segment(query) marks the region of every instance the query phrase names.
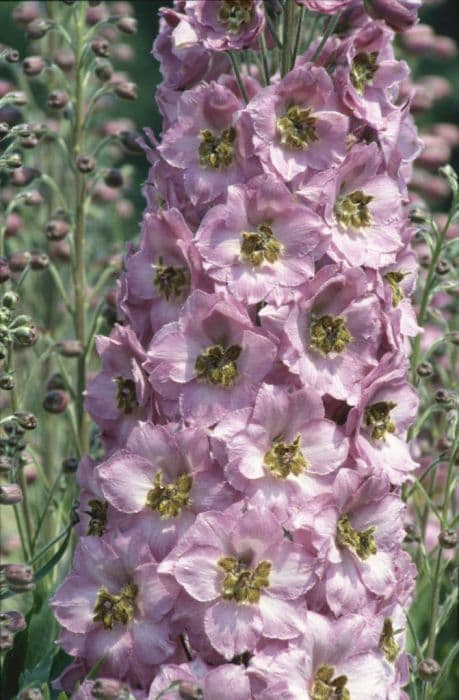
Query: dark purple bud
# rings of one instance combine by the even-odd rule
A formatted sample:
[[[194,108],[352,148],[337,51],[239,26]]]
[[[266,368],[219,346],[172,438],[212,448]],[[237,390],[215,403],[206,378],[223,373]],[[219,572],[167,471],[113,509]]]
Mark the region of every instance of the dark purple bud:
[[[63,90],[54,90],[48,95],[47,104],[48,108],[52,109],[57,110],[63,109],[67,104],[69,99],[68,94]]]
[[[0,504],[5,505],[13,505],[22,502],[22,492],[18,484],[12,483],[10,484],[6,484],[0,485]]]
[[[12,391],[15,387],[15,382],[13,374],[9,372],[5,371],[0,373],[0,389],[7,391]]]
[[[35,168],[25,166],[21,166],[23,167],[18,168],[11,172],[10,177],[10,183],[16,187],[22,187],[27,186],[35,179],[40,176],[40,171]]]
[[[39,14],[39,8],[37,4],[33,2],[28,1],[22,3],[18,5],[13,9],[12,16],[13,20],[18,24],[23,25],[27,25],[32,21],[38,18]]]
[[[20,143],[21,147],[27,150],[29,150],[33,149],[38,145],[39,141],[39,139],[36,134],[31,134],[28,136],[20,139]]]
[[[9,651],[13,647],[14,641],[14,635],[9,630],[5,629],[0,629],[0,653]]]
[[[16,292],[8,291],[3,296],[0,304],[8,309],[14,309],[19,302],[19,296]]]
[[[15,64],[19,62],[20,58],[20,56],[19,51],[18,51],[14,49],[10,49],[6,55],[5,58],[6,61],[11,64]]]
[[[423,377],[428,377],[432,376],[433,372],[433,368],[431,364],[428,362],[421,362],[418,366],[416,371],[419,376],[425,378]]]
[[[114,679],[108,679],[100,678],[95,681],[91,691],[91,695],[98,700],[124,700],[129,698],[129,690],[121,681]]]
[[[38,18],[31,21],[27,26],[26,31],[29,38],[34,39],[39,39],[45,36],[54,24],[51,20],[41,19],[43,18]]]
[[[443,405],[447,405],[451,404],[452,399],[451,395],[447,390],[443,389],[439,389],[435,394],[435,401],[439,404]]]
[[[44,58],[38,55],[33,56],[29,56],[23,60],[22,67],[24,74],[30,77],[39,75],[43,70],[46,64]]]
[[[36,429],[38,423],[36,417],[31,413],[18,411],[13,414],[17,422],[20,426],[26,430],[32,430]]]
[[[451,267],[449,263],[446,259],[443,259],[439,260],[435,268],[436,275],[443,276],[447,275],[451,270]]]
[[[43,407],[45,411],[55,414],[59,414],[63,412],[67,409],[69,402],[69,396],[67,392],[62,390],[56,389],[57,390],[48,391],[43,401]]]
[[[106,173],[104,177],[104,181],[107,186],[115,189],[122,187],[123,183],[123,178],[122,174],[119,170],[113,169],[109,169]]]
[[[76,164],[79,171],[86,174],[92,172],[96,166],[96,162],[95,158],[91,155],[79,155],[76,161]]]
[[[69,358],[78,357],[83,354],[83,346],[79,340],[65,340],[58,342],[55,346],[56,351],[62,356]]]
[[[71,259],[71,252],[70,247],[67,241],[61,240],[59,241],[53,241],[52,245],[50,245],[49,252],[51,259],[59,261],[63,263],[68,263]]]
[[[43,202],[43,197],[39,192],[35,190],[31,190],[24,194],[24,204],[28,206],[33,207],[40,206]]]
[[[67,235],[69,231],[69,226],[66,220],[60,219],[51,219],[47,224],[45,229],[47,238],[53,241],[58,241],[64,239]]]
[[[426,682],[430,682],[436,679],[442,669],[436,660],[430,658],[426,658],[419,663],[418,670],[419,677]]]
[[[439,534],[438,538],[440,546],[446,549],[452,549],[456,547],[458,542],[458,536],[456,531],[452,530],[442,530]]]
[[[55,373],[51,375],[46,384],[46,391],[59,390],[66,390],[66,385],[63,376],[59,373]]]
[[[76,472],[79,464],[79,462],[78,458],[74,457],[71,457],[64,459],[62,463],[62,469],[64,473],[66,473],[71,474]]]
[[[139,154],[143,154],[144,150],[139,144],[138,141],[140,137],[139,133],[128,131],[122,131],[119,135],[120,141],[125,150],[131,154],[135,155]]]
[[[11,276],[11,272],[8,263],[7,259],[3,256],[0,256],[0,284],[1,284],[9,280]]]
[[[127,17],[122,17],[117,21],[116,25],[120,31],[126,34],[133,34],[137,32],[137,20],[133,17],[129,17],[125,16]]]
[[[34,576],[32,567],[26,564],[20,564],[14,563],[12,564],[5,564],[4,570],[5,578],[8,584],[26,585],[32,582]]]
[[[58,65],[64,72],[71,71],[75,64],[75,57],[73,51],[69,49],[63,48],[58,50],[54,54],[53,59],[56,65]]]
[[[2,611],[0,614],[0,625],[4,627],[8,630],[14,634],[18,632],[23,631],[26,627],[26,622],[24,616],[21,612],[17,611]]]
[[[27,266],[30,262],[31,258],[31,255],[29,251],[14,251],[9,257],[9,266],[12,271],[17,272],[22,272]]]
[[[95,55],[104,58],[108,58],[110,54],[110,48],[109,44],[107,40],[101,37],[97,37],[91,41],[91,49]]]
[[[96,63],[95,70],[95,74],[98,79],[103,82],[109,81],[113,75],[113,67],[109,60],[101,60]]]
[[[138,89],[136,84],[132,82],[127,81],[123,81],[115,84],[115,94],[122,99],[134,101],[138,98]]]
[[[30,269],[36,271],[40,271],[45,269],[49,267],[50,261],[49,257],[46,253],[39,251],[31,251]]]

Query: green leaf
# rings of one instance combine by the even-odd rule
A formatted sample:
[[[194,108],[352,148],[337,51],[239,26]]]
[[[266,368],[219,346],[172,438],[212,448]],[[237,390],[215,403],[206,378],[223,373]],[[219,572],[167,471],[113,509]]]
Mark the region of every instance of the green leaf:
[[[438,690],[447,678],[452,664],[455,658],[459,653],[459,640],[452,648],[449,652],[447,656],[442,665],[440,674],[436,680],[433,687],[435,691]]]

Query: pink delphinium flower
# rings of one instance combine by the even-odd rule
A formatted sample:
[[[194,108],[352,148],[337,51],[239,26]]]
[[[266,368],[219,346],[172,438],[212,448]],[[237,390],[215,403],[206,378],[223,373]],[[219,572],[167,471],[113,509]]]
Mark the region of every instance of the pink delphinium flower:
[[[210,512],[198,516],[195,523],[188,531],[182,541],[161,564],[158,570],[162,573],[170,573],[192,598],[205,604],[204,628],[213,647],[227,659],[254,649],[260,636],[291,639],[301,635],[305,608],[303,595],[314,583],[314,561],[304,550],[286,539],[281,526],[269,511],[251,508],[245,511],[240,505],[225,513]]]
[[[314,260],[324,248],[323,224],[320,218],[307,208],[297,203],[286,186],[271,174],[254,178],[244,185],[229,187],[226,203],[212,208],[204,218],[197,233],[196,244],[204,260],[204,267],[210,276],[219,283],[227,285],[228,289],[237,299],[250,304],[266,299],[275,288],[287,289],[298,286],[314,274]]]
[[[250,405],[257,387],[272,367],[276,353],[276,346],[251,321],[242,305],[221,295],[211,295],[196,290],[189,297],[177,322],[166,325],[154,336],[148,352],[149,361],[145,366],[151,371],[150,380],[159,393],[179,400],[181,414],[188,421],[211,426],[231,410]]]
[[[333,14],[346,9],[356,0],[295,0],[296,4],[306,7],[309,11],[319,12],[323,14]]]
[[[204,663],[197,658],[190,663],[178,665],[164,665],[152,684],[148,696],[149,700],[156,700],[159,695],[164,700],[181,700],[188,692],[188,697],[194,696],[206,698],[206,700],[221,700],[223,692],[233,700],[249,700],[251,694],[249,677],[244,667],[232,664],[222,664],[215,668]],[[172,684],[177,684],[173,688],[167,690]]]
[[[138,537],[120,537],[107,539],[85,538],[80,541],[74,559],[73,571],[58,590],[52,600],[53,611],[63,628],[60,644],[71,655],[84,658],[90,668],[103,657],[101,671],[143,685],[151,681],[154,674],[154,667],[173,654],[175,646],[170,637],[171,629],[166,617],[173,606],[175,593],[174,588],[156,574],[157,565],[146,546]]]
[[[417,20],[417,12],[421,5],[421,0],[364,0],[365,7],[369,15],[374,19],[382,19],[391,27],[395,30],[403,32],[413,26]]]
[[[323,68],[317,68],[309,64],[305,64],[292,71],[276,85],[266,88],[252,100],[247,109],[249,114],[253,131],[253,150],[260,158],[266,172],[274,171],[287,181],[300,174],[312,170],[323,170],[340,162],[345,156],[345,141],[349,126],[348,118],[339,112],[331,79]]]
[[[329,474],[337,469],[345,460],[348,450],[348,443],[342,431],[331,421],[324,419],[324,411],[320,396],[309,390],[288,391],[285,387],[263,384],[258,392],[254,407],[230,413],[218,424],[211,437],[214,449],[225,466],[226,476],[233,485],[252,498],[252,502],[264,503],[274,511],[279,519],[285,521],[291,508],[296,506],[321,490],[320,479],[317,484],[314,478]]]
[[[209,442],[206,432],[199,428],[178,429],[175,425],[155,426],[145,423],[139,423],[129,436],[125,449],[117,451],[98,467],[98,472],[101,488],[109,504],[117,511],[123,514],[139,514],[135,521],[135,527],[141,530],[155,557],[161,559],[169,552],[194,521],[197,513],[209,510],[224,509],[233,502],[233,492],[216,468],[210,456]]]
[[[304,291],[303,298],[284,310],[268,306],[260,312],[261,323],[273,331],[277,325],[281,336],[280,357],[293,373],[297,374],[304,384],[338,399],[344,399],[353,404],[357,402],[360,391],[359,383],[372,367],[376,366],[378,349],[382,336],[382,321],[380,307],[377,297],[367,291],[368,281],[364,272],[357,268],[341,270],[338,266],[329,265],[322,268]]]
[[[258,36],[263,30],[265,25],[265,14],[262,0],[215,0],[187,0],[185,4],[185,12],[199,39],[206,48],[216,51],[236,50],[250,48],[255,43]]]

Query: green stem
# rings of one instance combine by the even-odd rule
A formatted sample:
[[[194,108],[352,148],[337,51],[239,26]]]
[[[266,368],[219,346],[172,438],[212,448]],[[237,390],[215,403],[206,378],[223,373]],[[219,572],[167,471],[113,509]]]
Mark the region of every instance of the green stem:
[[[227,53],[230,59],[235,77],[240,91],[246,105],[250,101],[244,84],[240,72],[240,70],[236,56],[233,51],[228,51]]]
[[[260,36],[259,41],[261,57],[262,60],[263,72],[266,85],[270,85],[270,73],[269,66],[267,49],[266,40],[263,32]]]
[[[293,68],[297,57],[300,44],[304,18],[306,9],[305,6],[301,6],[297,24],[297,28],[294,46],[293,49],[291,64],[291,69]]]
[[[290,69],[292,56],[291,47],[293,28],[293,23],[295,8],[294,3],[290,0],[286,0],[284,7],[283,39],[282,53],[281,58],[281,77],[284,77]]]
[[[338,13],[331,17],[327,23],[322,39],[319,45],[316,49],[311,59],[312,63],[316,62],[325,44],[330,37],[333,33],[339,21],[340,17],[340,13]]]

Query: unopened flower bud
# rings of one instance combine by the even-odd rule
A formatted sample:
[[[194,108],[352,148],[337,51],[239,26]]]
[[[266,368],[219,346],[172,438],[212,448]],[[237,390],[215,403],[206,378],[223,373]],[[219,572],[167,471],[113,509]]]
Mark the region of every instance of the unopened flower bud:
[[[137,20],[133,17],[122,17],[117,21],[116,25],[120,31],[126,34],[132,34],[136,33],[137,29]]]
[[[95,37],[91,43],[91,49],[95,55],[101,57],[105,58],[109,57],[110,53],[110,47],[108,42],[106,39],[99,37]]]
[[[123,81],[115,84],[115,94],[122,99],[134,101],[138,98],[138,91],[137,86],[135,83],[127,81]]]
[[[427,269],[430,266],[431,258],[430,254],[427,253],[422,255],[419,258],[419,262],[420,266]]]
[[[458,536],[456,531],[452,530],[442,530],[439,534],[438,538],[440,546],[445,549],[452,549],[456,547],[458,542]]]
[[[14,641],[14,637],[13,633],[6,629],[0,629],[0,653],[9,651],[13,647]]]
[[[8,291],[3,296],[1,300],[1,305],[9,309],[14,309],[19,302],[19,296],[16,292]]]
[[[65,340],[56,344],[55,349],[61,356],[70,358],[82,356],[83,351],[82,343],[78,340]]]
[[[107,8],[99,3],[88,3],[92,6],[88,8],[85,17],[85,21],[88,26],[93,26],[99,22],[107,18]]]
[[[21,147],[27,150],[31,150],[37,146],[39,142],[39,137],[35,134],[31,134],[28,136],[20,139],[20,143]]]
[[[0,473],[5,474],[9,473],[10,470],[12,465],[11,459],[8,456],[4,455],[0,455]]]
[[[448,261],[444,259],[440,260],[439,260],[435,268],[436,275],[443,276],[449,273],[451,269],[450,265]]]
[[[16,187],[21,187],[29,185],[30,183],[40,175],[40,171],[35,168],[27,167],[28,166],[23,166],[14,170],[13,170],[10,176],[10,183]]]
[[[31,255],[29,251],[14,251],[9,257],[9,266],[12,271],[17,272],[22,272],[27,266],[30,262],[31,258]]]
[[[35,416],[31,413],[24,412],[18,411],[13,414],[17,422],[20,426],[26,430],[34,430],[37,426],[37,420]]]
[[[35,56],[29,56],[23,60],[22,67],[24,74],[30,77],[39,75],[44,69],[46,64],[44,58],[41,56],[37,55]]]
[[[426,658],[419,663],[418,670],[419,677],[426,682],[430,682],[436,679],[442,669],[436,660],[430,658]]]
[[[21,91],[14,91],[7,94],[8,99],[13,105],[18,106],[23,106],[27,104],[27,97],[25,93]]]
[[[66,220],[60,219],[51,219],[47,224],[45,229],[47,238],[50,240],[56,241],[64,239],[67,235],[69,231],[69,226]]]
[[[428,377],[432,376],[433,372],[433,368],[431,364],[429,362],[425,361],[426,362],[421,362],[418,366],[416,370],[418,375],[421,377]]]
[[[12,17],[15,23],[22,25],[26,25],[28,24],[39,16],[39,9],[37,4],[29,1],[21,3],[14,8],[12,12]]]
[[[19,697],[19,700],[43,700],[43,695],[40,689],[38,688],[30,688],[23,691],[22,692]]]
[[[18,484],[12,483],[10,484],[6,484],[0,485],[0,504],[5,505],[13,505],[22,502],[22,492]]]
[[[140,137],[139,134],[131,131],[122,131],[119,135],[120,142],[125,150],[129,153],[135,155],[143,153],[143,148],[139,145],[138,141]]]
[[[38,18],[28,23],[26,30],[28,37],[32,39],[39,39],[45,36],[54,24],[51,20],[47,20],[42,18]]]
[[[2,139],[6,136],[7,136],[10,130],[9,124],[6,122],[0,122],[0,139]]]
[[[113,67],[109,60],[101,60],[96,63],[95,70],[95,74],[98,79],[103,82],[109,81],[113,75]]]
[[[83,173],[89,173],[93,171],[96,166],[96,162],[95,158],[91,155],[79,155],[76,161],[76,164],[79,171]]]
[[[445,435],[441,435],[437,441],[436,445],[439,452],[442,453],[448,451],[452,444],[451,440]]]
[[[60,373],[56,372],[56,373],[52,374],[48,380],[46,384],[46,391],[50,391],[58,389],[59,390],[66,390],[66,385],[63,377]]]
[[[46,253],[39,251],[31,251],[30,269],[36,271],[40,271],[48,268],[50,263],[49,257]]]
[[[43,202],[43,197],[38,191],[32,190],[24,193],[24,204],[28,206],[33,207],[40,206]]]
[[[113,169],[109,169],[106,173],[104,177],[104,181],[107,186],[115,189],[122,187],[123,183],[123,178],[122,174],[119,170]]]
[[[450,394],[447,390],[443,389],[439,389],[435,394],[435,400],[438,404],[443,405],[448,405],[452,402],[452,398]]]
[[[66,410],[69,403],[69,396],[66,392],[62,390],[56,389],[57,390],[48,391],[43,401],[43,406],[44,410],[50,413],[56,414],[60,414]]]
[[[76,472],[79,464],[79,462],[78,458],[74,457],[69,457],[65,459],[64,459],[62,463],[62,470],[63,472],[68,474],[72,474]]]
[[[63,109],[67,105],[69,98],[67,93],[63,90],[55,90],[48,94],[47,103],[48,108],[58,110]]]
[[[24,616],[21,612],[17,611],[2,611],[0,614],[0,625],[8,630],[14,634],[18,632],[23,631],[26,627],[26,622]]]
[[[75,64],[75,57],[73,51],[65,48],[61,48],[54,53],[53,59],[56,65],[64,72],[71,71]]]
[[[31,583],[33,580],[33,576],[34,576],[32,567],[26,564],[19,564],[16,563],[12,564],[6,564],[4,568],[5,578],[8,584],[12,584],[25,585]]]
[[[0,373],[0,389],[7,391],[12,391],[15,387],[15,382],[13,374],[9,372],[5,371]]]
[[[15,329],[13,333],[14,340],[16,343],[25,347],[28,347],[34,344],[38,338],[38,329],[33,325],[28,326],[21,326]]]
[[[8,168],[13,169],[19,168],[21,167],[23,162],[22,160],[22,156],[18,153],[11,153],[5,158],[5,162]]]
[[[6,61],[11,64],[15,64],[19,62],[20,58],[20,56],[19,51],[18,51],[14,49],[10,49],[6,55],[5,58]]]

